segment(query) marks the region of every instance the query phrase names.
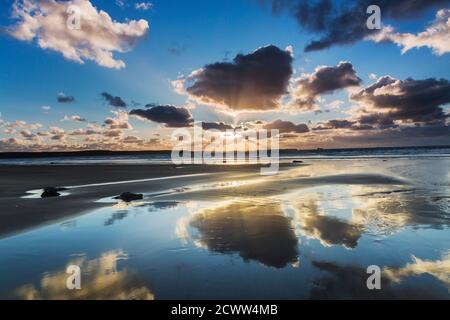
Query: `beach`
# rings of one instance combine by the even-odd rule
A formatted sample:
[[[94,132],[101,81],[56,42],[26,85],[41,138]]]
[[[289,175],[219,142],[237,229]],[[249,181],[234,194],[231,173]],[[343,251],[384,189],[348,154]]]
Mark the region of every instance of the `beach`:
[[[255,165],[232,166],[176,166],[168,164],[162,165],[146,165],[142,164],[132,165],[119,165],[98,164],[94,165],[6,165],[0,166],[0,188],[2,192],[0,196],[0,237],[16,233],[43,224],[75,215],[84,213],[89,210],[106,205],[95,201],[102,198],[115,196],[125,192],[155,192],[190,184],[197,181],[204,181],[209,180],[232,173],[258,173],[260,167]],[[64,187],[79,186],[110,183],[112,184],[88,186],[81,188],[70,188],[70,195],[62,197],[43,199],[39,197],[28,199],[21,198],[27,195],[27,191],[36,190],[38,194],[42,193],[41,189],[48,187]],[[126,181],[158,178],[175,177],[175,179],[159,179],[155,181],[131,182],[126,184]],[[113,184],[117,182],[125,182],[125,183]]]
[[[449,157],[397,158],[382,158],[356,159],[304,159],[300,162],[284,161],[277,175],[262,176],[258,164],[238,165],[105,164],[4,165],[0,166],[0,234],[0,260],[7,262],[0,267],[0,272],[11,276],[2,278],[0,297],[18,299],[248,299],[404,298],[409,299],[426,298],[449,299],[449,263],[450,161]],[[64,282],[64,266],[74,263],[87,269],[84,289],[76,293],[56,288]],[[383,291],[368,291],[365,285],[366,268],[370,265],[379,265],[383,273]],[[42,187],[66,187],[59,197],[41,198]],[[124,192],[143,193],[143,200],[125,202],[114,198]],[[105,290],[95,284],[100,282],[109,284]],[[109,269],[116,270],[113,277],[104,272]],[[13,275],[7,270],[13,266],[17,269]]]
[[[233,180],[239,181],[250,178],[256,179],[256,184],[252,189],[255,194],[263,192],[266,185],[257,181],[263,178],[260,174],[261,166],[256,164],[242,165],[189,165],[177,166],[170,164],[130,164],[122,165],[118,164],[70,165],[6,165],[0,166],[0,189],[4,190],[0,196],[0,237],[12,234],[47,223],[72,216],[85,213],[95,208],[99,208],[106,205],[96,201],[103,198],[117,196],[124,192],[144,193],[159,192],[190,185],[196,183]],[[69,189],[67,196],[43,199],[39,196],[45,187],[61,187]],[[202,191],[199,195],[203,197],[213,194],[219,197],[223,197],[223,192],[233,191],[235,196],[242,195],[244,191],[232,188],[217,193],[215,189]],[[300,177],[300,181],[292,179],[280,182],[284,185],[278,187],[283,188],[292,183],[294,188],[311,182],[305,177]],[[358,176],[349,175],[335,178],[341,183],[357,183]],[[285,162],[280,167],[281,172],[304,165]],[[316,177],[320,180],[312,183],[327,183],[326,179],[334,172],[327,172],[322,176]],[[262,179],[268,180],[272,188],[279,182],[276,174],[273,179]],[[378,176],[363,176],[373,184]],[[176,197],[192,197],[192,192],[186,192]],[[35,191],[35,196],[31,196],[26,192]],[[384,180],[390,180],[386,176]]]

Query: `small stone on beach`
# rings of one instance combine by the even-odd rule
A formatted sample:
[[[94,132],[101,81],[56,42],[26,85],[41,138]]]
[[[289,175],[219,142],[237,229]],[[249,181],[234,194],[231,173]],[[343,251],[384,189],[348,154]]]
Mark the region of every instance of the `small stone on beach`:
[[[115,197],[115,199],[119,199],[125,201],[125,202],[129,202],[137,200],[142,200],[143,198],[143,194],[137,194],[129,192],[124,192],[119,196]]]
[[[41,195],[41,198],[53,197],[57,197],[61,195],[59,194],[61,193],[57,192],[63,190],[60,188],[50,187],[46,187]]]

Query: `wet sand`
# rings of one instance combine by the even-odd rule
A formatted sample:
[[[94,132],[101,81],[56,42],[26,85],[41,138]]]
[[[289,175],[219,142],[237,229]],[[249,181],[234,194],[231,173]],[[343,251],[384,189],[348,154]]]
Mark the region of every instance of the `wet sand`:
[[[190,198],[215,198],[249,196],[269,196],[283,193],[287,190],[324,184],[404,184],[402,180],[374,173],[348,172],[344,175],[330,172],[316,176],[304,176],[301,171],[296,173],[295,168],[302,168],[310,164],[297,164],[285,163],[280,165],[280,171],[278,175],[266,177],[260,175],[260,165],[187,165],[180,166],[168,165],[99,165],[0,165],[0,238],[21,232],[25,230],[75,216],[106,205],[107,204],[96,201],[103,198],[117,196],[123,192],[152,193],[162,192],[161,198],[168,197],[181,199]],[[31,190],[39,190],[46,187],[69,187],[68,195],[51,198],[23,198]],[[172,190],[201,184],[208,186],[201,189],[189,188],[178,194]],[[219,186],[216,185],[228,182],[242,181],[243,185]],[[165,191],[169,191],[166,196]]]
[[[193,183],[219,180],[224,181],[229,177],[238,174],[244,175],[259,174],[260,167],[256,165],[241,165],[237,166],[223,165],[212,166],[192,165],[175,167],[171,165],[98,165],[0,165],[0,238],[21,232],[25,230],[56,221],[72,216],[81,214],[106,205],[95,201],[102,198],[115,196],[124,192],[155,192],[175,188]],[[166,177],[184,176],[177,178],[94,186],[70,189],[67,196],[48,198],[24,199],[28,190],[41,189],[47,187],[65,187],[126,181]],[[196,176],[189,175],[204,174]]]
[[[5,261],[1,266],[0,273],[7,275],[1,279],[0,298],[27,299],[253,299],[257,298],[314,299],[428,299],[448,299],[449,269],[448,233],[450,200],[448,196],[450,159],[426,158],[422,159],[345,159],[307,160],[301,164],[284,164],[276,176],[262,176],[258,165],[187,166],[175,167],[168,165],[84,165],[0,166],[0,260]],[[80,264],[88,271],[84,291],[72,293],[65,290],[65,267],[69,264]],[[377,264],[382,270],[383,290],[374,292],[366,288],[366,267]],[[69,187],[68,194],[57,198],[23,197],[29,191],[47,186]],[[113,197],[125,191],[144,193],[144,199],[130,203],[125,203]],[[100,281],[109,283],[108,288],[96,285]],[[113,274],[107,273],[112,269],[118,270]]]

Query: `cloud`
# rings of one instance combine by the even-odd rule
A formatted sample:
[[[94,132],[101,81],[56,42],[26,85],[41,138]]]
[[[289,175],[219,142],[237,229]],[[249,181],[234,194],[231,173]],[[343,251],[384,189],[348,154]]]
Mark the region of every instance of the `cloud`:
[[[278,129],[280,133],[305,133],[309,132],[309,129],[307,125],[302,123],[299,124],[295,124],[290,121],[276,120],[272,122],[264,125],[263,128],[267,130]]]
[[[67,121],[80,122],[84,122],[88,121],[86,119],[79,116],[80,115],[75,115],[69,116],[65,115],[63,119],[60,121]]]
[[[50,127],[50,133],[54,135],[60,134],[64,134],[65,132],[65,130],[61,128],[55,126],[51,126],[53,127]]]
[[[101,95],[109,104],[111,106],[119,108],[126,108],[127,106],[126,102],[120,97],[118,96],[114,96],[106,92],[102,92]]]
[[[51,0],[45,1],[15,0],[12,11],[12,17],[17,20],[15,24],[9,27],[9,34],[22,41],[31,41],[35,40],[38,46],[43,49],[49,49],[60,53],[67,59],[82,64],[87,60],[91,60],[103,67],[119,69],[126,67],[122,60],[113,58],[113,52],[123,53],[131,50],[136,42],[147,33],[149,26],[147,20],[131,20],[123,23],[115,22],[108,13],[93,6],[89,0],[77,0],[63,1]],[[79,8],[80,16],[80,29],[67,28],[69,15],[67,11],[71,5]]]
[[[360,116],[358,120],[360,124],[367,125],[377,125],[381,127],[394,127],[396,126],[393,119],[392,118],[389,114],[383,113],[368,113],[370,114],[365,114],[361,116]]]
[[[56,134],[51,137],[51,140],[61,141],[65,140],[65,134],[61,133],[62,134]]]
[[[37,136],[37,135],[28,130],[24,130],[20,131],[21,136],[26,139],[28,140],[32,140],[36,138]]]
[[[420,13],[431,8],[439,8],[448,5],[448,0],[418,0],[414,1],[406,0],[379,0],[375,2],[371,0],[351,0],[344,3],[327,0],[310,1],[302,0],[268,0],[272,5],[274,13],[285,9],[294,16],[300,26],[306,30],[321,35],[319,38],[312,41],[305,47],[305,51],[312,51],[325,49],[337,45],[343,45],[355,43],[377,33],[380,30],[371,30],[367,28],[366,23],[369,16],[366,11],[369,6],[375,4],[380,7],[383,19],[408,19],[416,17]]]
[[[394,43],[403,48],[401,53],[405,53],[413,48],[428,47],[437,55],[442,55],[450,52],[450,9],[442,9],[437,12],[436,18],[432,24],[423,31],[417,34],[395,32],[393,27],[386,27],[379,33],[378,33],[370,38],[376,42],[389,41]]]
[[[5,152],[10,151],[14,152],[17,151],[25,151],[29,150],[29,147],[24,140],[15,138],[4,138],[0,139],[0,149]]]
[[[122,130],[107,130],[102,133],[104,136],[109,138],[120,137],[122,134],[123,133]]]
[[[71,103],[75,101],[75,97],[71,96],[68,96],[61,92],[61,93],[58,94],[57,98],[57,102],[62,103]]]
[[[222,122],[202,122],[202,129],[205,130],[213,130],[211,129],[217,130],[224,131],[233,129],[233,126],[226,124]]]
[[[177,107],[170,105],[164,105],[158,106],[148,105],[149,108],[145,109],[135,109],[130,111],[130,115],[134,115],[144,119],[159,123],[164,123],[166,127],[184,127],[191,126],[193,122],[192,116],[188,109],[181,107]]]
[[[2,126],[6,129],[10,130],[12,134],[13,133],[14,133],[18,130],[24,129],[27,130],[36,130],[44,126],[40,123],[28,123],[25,121],[21,120],[17,120],[14,122],[7,122],[1,119],[0,120],[0,126]]]
[[[444,111],[442,106],[450,102],[450,82],[445,79],[439,79],[431,78],[423,80],[415,80],[411,78],[404,80],[398,80],[388,76],[384,76],[373,84],[351,95],[351,99],[360,102],[366,109],[366,113],[368,113],[372,119],[364,118],[366,123],[376,123],[380,118],[396,120],[403,122],[414,122],[427,123],[444,122],[448,115]]]
[[[108,126],[109,129],[132,129],[132,127],[130,123],[129,122],[129,116],[127,112],[125,111],[120,110],[118,111],[112,111],[112,112],[116,117],[114,118],[108,117],[104,120],[104,124]]]
[[[135,136],[128,136],[124,138],[122,142],[128,144],[140,144],[144,141],[143,140]]]
[[[46,105],[42,106],[41,105],[41,109],[46,113],[51,110],[51,107]]]
[[[345,103],[344,101],[340,100],[335,100],[333,101],[329,103],[328,102],[326,106],[332,109],[338,109],[344,105]]]
[[[352,132],[347,132],[344,134],[338,134],[331,132],[327,137],[329,143],[323,145],[324,147],[335,148],[347,147],[351,146],[356,147],[376,147],[383,146],[387,147],[410,146],[414,145],[419,146],[449,145],[450,125],[434,124],[431,125],[398,126],[394,128],[379,128],[368,125],[356,125],[351,128]],[[318,137],[314,138],[314,146],[318,144],[322,140]]]
[[[353,127],[353,125],[357,122],[344,119],[336,119],[334,120],[330,120],[324,123],[322,123],[312,129],[315,130],[319,130],[338,129],[348,129]]]
[[[135,3],[135,7],[136,9],[145,11],[149,10],[153,8],[153,4],[149,2],[141,2],[139,3]]]
[[[85,136],[99,134],[100,132],[100,131],[92,129],[86,129],[80,128],[75,130],[74,130],[69,133],[69,135],[74,136]]]
[[[319,95],[324,94],[331,93],[336,90],[359,85],[362,80],[357,76],[352,64],[344,61],[339,63],[336,67],[325,66],[321,66],[315,69],[313,73],[304,75],[299,78],[294,80],[294,87],[292,95],[293,100],[289,103],[294,107],[302,110],[309,111],[317,108],[317,99]]]
[[[120,7],[124,7],[126,4],[125,5],[125,0],[115,0],[115,4]]]
[[[245,110],[256,111],[275,109],[279,107],[279,101],[282,96],[287,93],[290,78],[293,73],[292,66],[293,59],[289,51],[284,51],[273,45],[269,45],[258,49],[249,54],[238,54],[232,62],[219,62],[207,65],[203,68],[193,72],[185,79],[174,82],[179,91],[185,92],[200,103],[224,106],[229,109],[237,111]]]

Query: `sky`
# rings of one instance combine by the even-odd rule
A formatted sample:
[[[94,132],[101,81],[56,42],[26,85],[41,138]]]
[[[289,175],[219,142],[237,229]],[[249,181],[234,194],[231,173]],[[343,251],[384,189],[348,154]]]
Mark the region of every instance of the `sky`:
[[[154,0],[150,2],[137,0],[1,0],[0,8],[0,151],[151,150],[169,149],[173,146],[172,131],[181,128],[192,128],[193,122],[202,121],[204,129],[242,130],[279,129],[280,147],[301,149],[400,146],[450,145],[450,0],[389,1],[385,0],[328,1],[324,0]],[[367,7],[374,3],[380,8],[380,29],[369,29]]]

